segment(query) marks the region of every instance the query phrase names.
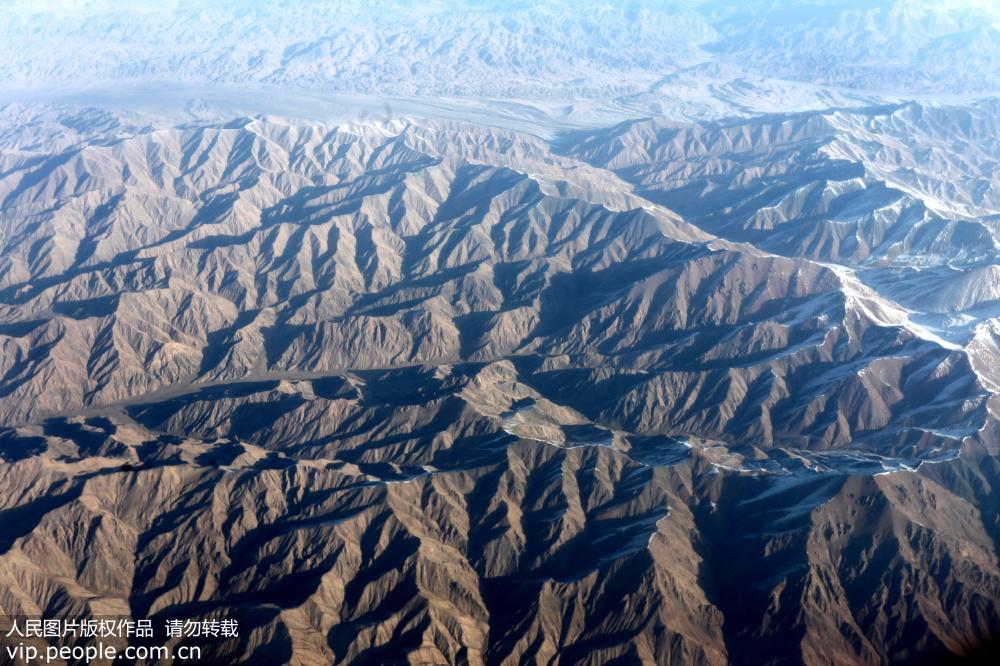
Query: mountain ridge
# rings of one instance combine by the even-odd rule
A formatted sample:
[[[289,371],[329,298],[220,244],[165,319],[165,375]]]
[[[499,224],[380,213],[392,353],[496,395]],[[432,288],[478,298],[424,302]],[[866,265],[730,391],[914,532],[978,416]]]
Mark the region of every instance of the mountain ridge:
[[[92,109],[4,106],[0,128],[0,514],[9,531],[0,544],[0,607],[6,614],[240,617],[240,638],[207,646],[210,659],[339,663],[393,659],[427,663],[630,662],[755,663],[766,653],[775,663],[906,662],[976,650],[1000,622],[1000,530],[994,505],[998,486],[997,335],[991,292],[984,288],[944,314],[922,307],[892,279],[915,266],[975,282],[997,254],[949,230],[961,224],[995,235],[991,133],[966,130],[979,110],[944,106],[840,111],[836,128],[820,113],[690,124],[639,122],[549,140],[516,130],[413,119],[326,124],[266,117],[177,124]],[[863,170],[870,154],[830,156],[823,141],[869,147],[887,177],[904,178],[918,155],[942,150],[957,137],[973,146],[948,196],[983,208],[958,220]],[[866,257],[774,238],[784,228],[807,234],[839,224],[892,236],[893,224],[914,236],[899,253],[873,241]],[[726,226],[713,214],[733,208],[762,224]],[[906,116],[912,150],[895,150],[897,114]],[[921,215],[879,213],[899,201]],[[615,153],[625,135],[636,149]],[[798,190],[836,195],[793,197]],[[803,122],[812,139],[795,139]]]

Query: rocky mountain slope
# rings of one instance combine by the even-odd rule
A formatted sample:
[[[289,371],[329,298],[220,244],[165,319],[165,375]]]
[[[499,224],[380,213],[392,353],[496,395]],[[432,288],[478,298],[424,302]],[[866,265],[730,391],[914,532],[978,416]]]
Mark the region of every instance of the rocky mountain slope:
[[[922,662],[976,650],[1000,628],[1000,465],[996,457],[1000,351],[996,108],[987,103],[969,107],[912,104],[682,125],[644,120],[545,140],[530,134],[463,123],[410,121],[325,124],[266,117],[181,125],[92,109],[9,105],[0,112],[0,501],[0,610],[7,614],[240,617],[240,639],[206,644],[214,659],[309,663],[839,663]]]

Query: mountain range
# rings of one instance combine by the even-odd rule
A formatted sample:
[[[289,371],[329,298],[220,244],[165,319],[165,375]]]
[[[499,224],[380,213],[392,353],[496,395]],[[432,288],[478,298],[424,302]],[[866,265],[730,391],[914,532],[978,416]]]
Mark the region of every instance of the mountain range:
[[[928,664],[992,653],[1000,627],[1000,107],[996,97],[998,14],[990,2],[785,2],[572,4],[138,3],[123,14],[112,1],[10,4],[0,32],[0,322],[0,616],[239,619],[238,638],[197,641],[208,663],[663,664]]]

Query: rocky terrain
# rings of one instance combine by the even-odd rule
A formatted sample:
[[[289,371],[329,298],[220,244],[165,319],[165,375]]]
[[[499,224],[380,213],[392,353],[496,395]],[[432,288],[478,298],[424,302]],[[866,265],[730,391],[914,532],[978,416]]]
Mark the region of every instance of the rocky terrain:
[[[238,620],[237,638],[185,636],[168,644],[201,647],[203,664],[934,664],[996,659],[1000,617],[1000,12],[989,0],[795,0],[572,2],[323,2],[12,0],[0,8],[0,646],[0,664],[20,664],[5,633],[10,618],[109,618]]]
[[[240,639],[205,643],[213,661],[321,663],[924,663],[981,649],[1000,627],[1000,467],[996,454],[1000,353],[1000,234],[995,105],[961,106],[907,104],[693,124],[640,121],[542,139],[531,134],[456,122],[403,120],[330,125],[271,117],[181,125],[93,109],[10,104],[0,112],[0,515],[0,608],[7,615],[241,618]]]

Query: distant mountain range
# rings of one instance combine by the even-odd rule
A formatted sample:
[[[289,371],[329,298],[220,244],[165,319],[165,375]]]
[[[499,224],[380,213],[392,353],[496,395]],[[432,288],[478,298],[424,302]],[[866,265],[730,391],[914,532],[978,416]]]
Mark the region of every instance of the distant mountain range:
[[[515,115],[529,111],[555,122],[595,122],[608,117],[663,116],[692,119],[898,101],[903,97],[982,96],[1000,93],[1000,8],[987,0],[885,0],[850,2],[824,0],[510,3],[308,2],[259,3],[230,0],[133,1],[125,12],[116,0],[47,3],[13,0],[0,27],[0,95],[77,96],[87,101],[116,99],[127,107],[153,103],[180,84],[186,97],[243,107],[248,111],[286,112],[287,97],[299,98],[298,107],[354,94],[411,100],[437,100],[439,110],[489,98]],[[122,90],[147,85],[121,102]],[[371,101],[377,112],[384,102]]]

